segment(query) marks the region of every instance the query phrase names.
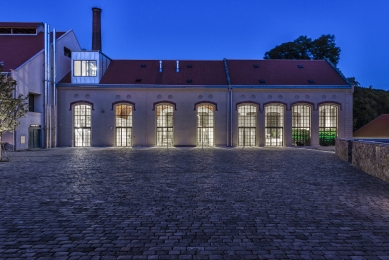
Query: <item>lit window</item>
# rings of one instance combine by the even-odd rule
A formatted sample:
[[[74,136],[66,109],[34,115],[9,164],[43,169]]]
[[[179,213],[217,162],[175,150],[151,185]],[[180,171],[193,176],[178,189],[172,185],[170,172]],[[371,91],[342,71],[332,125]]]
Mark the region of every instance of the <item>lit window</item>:
[[[115,111],[116,111],[115,115],[116,119],[116,146],[132,146],[132,105],[122,104],[120,105],[116,105]]]
[[[335,145],[335,140],[337,136],[337,132],[338,112],[338,107],[335,105],[321,105],[323,106],[319,106],[319,144],[322,146],[331,146]]]
[[[249,104],[243,104],[238,107],[238,146],[255,146],[256,144],[256,134],[257,110],[257,106]]]
[[[157,146],[173,146],[173,105],[169,104],[159,104],[161,105],[157,105],[156,109],[157,113],[156,112],[157,134]]]
[[[93,60],[74,60],[73,67],[74,72],[74,76],[97,76],[97,61]]]
[[[309,146],[310,144],[310,133],[311,107],[306,105],[296,105],[292,107],[292,145],[295,146]]]
[[[265,107],[265,132],[265,144],[268,146],[283,146],[283,140],[284,112],[284,106],[282,105],[269,105]]]
[[[74,146],[78,147],[79,146],[90,146],[91,134],[91,106],[89,105],[82,104],[78,105],[75,105],[74,108]]]
[[[202,104],[197,107],[197,145],[200,146],[213,146],[214,144],[214,106],[209,104]]]

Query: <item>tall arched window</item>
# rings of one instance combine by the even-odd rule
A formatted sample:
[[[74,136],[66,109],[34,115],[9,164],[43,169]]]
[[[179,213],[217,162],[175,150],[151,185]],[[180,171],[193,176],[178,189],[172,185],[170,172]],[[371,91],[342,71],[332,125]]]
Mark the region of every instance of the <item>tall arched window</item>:
[[[214,109],[215,111],[214,105],[208,104],[202,104],[197,106],[197,145],[200,146],[213,146],[214,144]]]
[[[132,114],[133,108],[131,105],[125,104],[119,104],[115,106],[115,124],[116,132],[115,130],[116,136],[116,146],[132,146]]]
[[[311,122],[311,106],[306,105],[302,104],[300,104],[292,106],[292,145],[295,146],[309,146],[310,144],[310,140],[311,132],[310,128]]]
[[[326,104],[324,105],[320,105],[319,108],[319,144],[323,146],[331,146],[335,145],[335,140],[337,136],[338,113],[338,105]]]
[[[270,146],[283,146],[284,116],[284,105],[280,104],[273,104],[265,106],[265,145]]]
[[[173,114],[174,106],[171,104],[160,104],[156,106],[157,136],[157,146],[173,146]]]
[[[79,104],[74,106],[74,146],[79,147],[86,146],[90,146],[91,142],[91,106],[86,104]]]
[[[256,135],[257,113],[257,106],[250,104],[243,104],[238,106],[238,146],[255,146],[256,144]]]

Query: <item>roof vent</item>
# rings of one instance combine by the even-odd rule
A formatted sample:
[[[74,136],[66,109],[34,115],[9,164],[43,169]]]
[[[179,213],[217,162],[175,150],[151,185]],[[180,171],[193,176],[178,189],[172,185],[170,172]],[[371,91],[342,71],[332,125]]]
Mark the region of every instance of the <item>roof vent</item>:
[[[314,83],[314,80],[310,79],[307,81],[310,83]]]
[[[301,64],[296,65],[299,67],[297,68],[303,68],[305,67]]]
[[[146,64],[141,64],[141,67],[146,67]]]
[[[259,68],[258,64],[254,64],[253,67],[255,68]]]
[[[194,66],[192,64],[188,64],[187,67],[188,68],[192,68]]]
[[[267,82],[263,79],[260,79],[259,81],[260,83],[264,83]]]
[[[138,78],[134,81],[137,82],[141,82],[141,80],[142,79]]]
[[[192,83],[192,79],[187,79],[187,83]]]

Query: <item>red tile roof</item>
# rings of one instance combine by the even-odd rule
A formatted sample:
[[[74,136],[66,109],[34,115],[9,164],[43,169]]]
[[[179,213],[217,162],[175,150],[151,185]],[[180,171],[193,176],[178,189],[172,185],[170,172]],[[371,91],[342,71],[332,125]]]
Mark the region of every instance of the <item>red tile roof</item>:
[[[228,85],[223,61],[196,61],[180,60],[179,62],[180,72],[176,72],[176,60],[162,60],[163,73],[159,73],[159,60],[113,60],[107,70],[100,82],[100,84],[146,84],[179,85]],[[188,83],[188,79],[192,79],[192,83]],[[140,66],[143,64],[147,66],[144,67]],[[140,83],[136,80],[140,78]],[[192,64],[191,68],[187,67]]]
[[[22,28],[20,27],[27,28],[35,28],[42,24],[42,22],[0,22],[0,27],[7,28],[11,28],[9,27],[16,28]]]
[[[389,138],[389,114],[382,114],[382,115],[373,120],[364,126],[357,130],[353,133],[354,138]]]
[[[41,32],[36,35],[0,35],[0,61],[4,63],[3,70],[7,72],[11,69],[16,69],[21,65],[40,51],[44,49],[44,34],[45,33]],[[57,32],[56,37],[58,38],[66,32]]]
[[[348,85],[347,83],[331,65],[326,60],[227,60],[228,67],[232,85]],[[309,83],[309,80],[313,80],[315,83]],[[258,64],[258,69],[253,66]],[[264,80],[264,83],[260,83],[260,80]],[[303,68],[297,66],[302,64]]]
[[[181,85],[228,85],[226,71],[223,60],[215,61],[198,61],[180,60],[180,72],[176,72],[176,60],[163,60],[163,72],[159,73],[159,60],[113,60],[107,70],[99,84],[136,84]],[[319,60],[227,60],[227,64],[231,82],[232,85],[251,85],[256,86],[291,85],[314,86],[322,85],[329,86],[349,86],[345,80],[327,61]],[[71,83],[71,75],[68,74],[60,83]],[[189,78],[193,81],[191,83],[187,82]],[[313,79],[313,84],[308,81]],[[266,81],[262,84],[260,80]],[[302,65],[303,69],[297,66]],[[187,67],[192,64],[192,68]],[[145,67],[140,66],[144,63]]]

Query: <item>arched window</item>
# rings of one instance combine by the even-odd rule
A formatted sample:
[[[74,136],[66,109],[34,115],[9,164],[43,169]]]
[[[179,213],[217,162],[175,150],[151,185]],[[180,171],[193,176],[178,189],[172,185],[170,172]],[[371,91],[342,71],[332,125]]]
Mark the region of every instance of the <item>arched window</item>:
[[[133,109],[132,105],[124,104],[117,104],[115,107],[115,125],[116,131],[115,129],[116,137],[116,146],[123,146],[125,147],[132,146],[132,113]]]
[[[157,139],[157,146],[173,146],[173,114],[174,106],[171,104],[160,104],[156,106],[156,111]]]
[[[331,146],[335,145],[335,140],[337,136],[338,118],[338,107],[337,105],[329,104],[319,105],[319,144],[322,146]]]
[[[292,145],[295,146],[309,146],[310,144],[310,140],[311,132],[310,128],[311,124],[311,106],[303,104],[299,104],[292,106]]]
[[[257,106],[250,104],[246,104],[244,103],[238,106],[238,146],[255,146],[256,144],[256,136],[257,114]]]
[[[284,116],[284,105],[280,104],[273,104],[265,106],[265,145],[268,146],[283,146]]]
[[[91,145],[91,105],[85,104],[76,104],[78,105],[74,105],[74,146],[78,147],[89,146]]]
[[[214,105],[208,104],[201,104],[197,106],[197,145],[200,146],[213,146],[214,144],[214,109],[215,111]]]

